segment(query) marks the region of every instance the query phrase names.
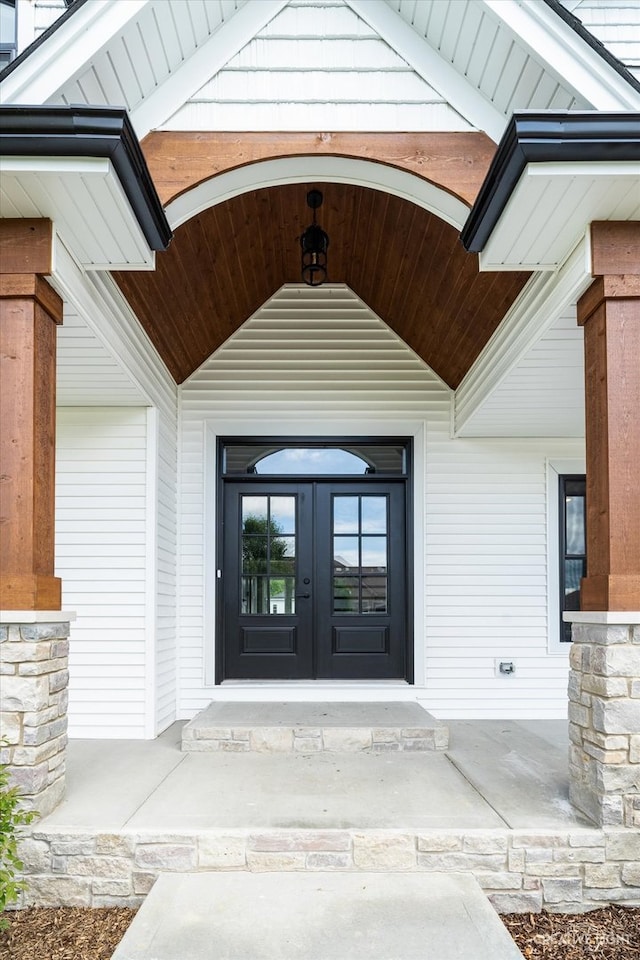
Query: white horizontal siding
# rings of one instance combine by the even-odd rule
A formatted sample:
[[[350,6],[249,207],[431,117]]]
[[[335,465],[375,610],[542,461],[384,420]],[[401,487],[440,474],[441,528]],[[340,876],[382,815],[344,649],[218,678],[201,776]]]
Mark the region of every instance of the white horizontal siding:
[[[309,130],[468,130],[473,128],[420,76],[346,5],[326,0],[314,0],[310,3],[291,3],[275,17],[163,125],[163,129],[244,130],[248,129]]]
[[[58,408],[56,467],[56,572],[63,582],[63,608],[76,611],[70,653],[69,735],[79,737],[145,737],[146,654],[147,538],[146,503],[147,467],[146,409],[142,408],[107,407],[91,408]]]
[[[465,428],[465,436],[492,437],[526,436],[531,437],[584,437],[584,367],[583,328],[578,326],[574,307],[558,319],[544,335],[525,355],[472,418]]]
[[[637,0],[581,0],[575,1],[570,4],[564,3],[576,17],[581,20],[585,27],[606,46],[608,50],[640,78],[640,5]]]
[[[556,542],[547,543],[546,458],[584,455],[581,440],[451,440],[444,425],[431,424],[428,434],[426,500],[426,644],[427,704],[436,715],[450,717],[561,717],[566,714],[567,655],[548,656],[548,592],[556,589],[555,583],[548,583],[547,551],[559,549]],[[516,672],[514,677],[495,677],[495,660],[515,661]]]
[[[31,0],[34,34],[33,39],[37,37],[42,33],[65,12],[67,8],[64,0]],[[27,7],[27,3],[22,0],[18,0],[18,17],[24,16],[26,12],[23,8]]]
[[[450,435],[450,393],[412,352],[345,287],[336,283],[312,290],[301,285],[286,285],[181,387],[180,563],[181,717],[191,716],[209,702],[216,690],[203,684],[205,651],[213,648],[212,624],[206,617],[205,568],[207,549],[204,512],[213,510],[212,463],[205,465],[205,426],[218,433],[218,423],[232,432],[236,422],[240,432],[275,433],[339,435],[356,421],[377,422],[382,434],[386,423],[426,424],[426,465],[418,466],[425,483],[424,577],[414,587],[426,599],[424,620],[415,624],[418,654],[426,656],[426,678],[418,677],[417,696],[440,716],[563,716],[566,709],[567,657],[547,655],[547,592],[547,550],[558,546],[547,543],[546,502],[546,457],[581,456],[582,442],[558,440],[451,440]],[[495,678],[494,659],[516,659],[517,676],[508,680]]]
[[[216,433],[222,420],[232,430],[235,421],[241,433],[249,420],[255,433],[272,434],[284,427],[284,433],[340,435],[356,419],[379,423],[382,433],[386,422],[422,421],[428,409],[448,421],[451,395],[430,370],[343,284],[330,284],[314,289],[301,285],[285,286],[182,386],[181,395],[180,564],[181,716],[189,716],[212,700],[212,690],[203,685],[205,644],[213,645],[212,624],[205,621],[205,548],[204,512],[211,489],[205,490],[205,423]]]

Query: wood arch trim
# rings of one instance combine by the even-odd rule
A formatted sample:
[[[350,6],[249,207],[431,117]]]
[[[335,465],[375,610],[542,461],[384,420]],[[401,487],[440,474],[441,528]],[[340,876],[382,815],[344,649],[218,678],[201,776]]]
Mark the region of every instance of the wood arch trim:
[[[336,156],[385,164],[415,175],[454,196],[470,207],[475,201],[496,149],[495,143],[482,132],[364,133],[247,132],[249,133],[161,131],[150,133],[141,144],[156,188],[165,207],[180,196],[212,177],[249,164],[267,160],[307,156]]]

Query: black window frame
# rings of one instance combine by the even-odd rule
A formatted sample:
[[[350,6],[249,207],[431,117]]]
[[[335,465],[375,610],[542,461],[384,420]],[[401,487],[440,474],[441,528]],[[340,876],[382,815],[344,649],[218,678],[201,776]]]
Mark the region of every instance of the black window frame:
[[[18,17],[16,0],[0,0],[3,5],[8,7],[12,7],[14,12],[13,21],[13,38],[10,43],[0,37],[0,72],[17,58],[17,17]]]
[[[587,553],[586,548],[586,476],[582,474],[559,474],[558,494],[559,500],[558,514],[559,518],[559,613],[560,625],[559,634],[561,643],[571,643],[571,624],[564,621],[562,614],[570,609],[566,604],[566,590],[565,561],[569,559],[582,560],[583,568],[583,577],[586,576]],[[585,542],[584,553],[567,553],[566,522],[567,518],[566,509],[566,498],[572,494],[566,490],[570,484],[577,484],[582,488],[575,495],[584,497]]]

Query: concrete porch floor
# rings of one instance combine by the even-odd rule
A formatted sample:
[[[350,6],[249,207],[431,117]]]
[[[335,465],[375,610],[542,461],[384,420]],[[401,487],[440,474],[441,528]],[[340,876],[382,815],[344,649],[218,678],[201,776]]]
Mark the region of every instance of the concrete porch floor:
[[[183,724],[177,722],[155,741],[71,741],[68,749],[66,798],[54,812],[38,824],[38,831],[69,829],[97,832],[148,831],[173,832],[248,829],[345,829],[384,830],[475,829],[558,830],[590,826],[570,805],[568,799],[567,721],[482,721],[450,721],[450,748],[442,753],[269,754],[192,754],[179,751]]]

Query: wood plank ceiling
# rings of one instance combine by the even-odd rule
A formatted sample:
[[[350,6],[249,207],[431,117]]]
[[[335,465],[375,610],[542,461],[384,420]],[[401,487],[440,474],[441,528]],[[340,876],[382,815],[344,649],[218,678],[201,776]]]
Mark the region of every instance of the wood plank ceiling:
[[[299,237],[312,218],[305,201],[308,188],[322,189],[325,199],[317,220],[329,235],[328,280],[347,283],[451,388],[458,386],[530,275],[521,272],[479,274],[477,256],[464,251],[456,229],[413,203],[376,190],[348,184],[316,184],[270,187],[249,192],[206,210],[178,228],[168,252],[158,255],[156,272],[115,272],[117,283],[177,382],[182,383],[284,283],[301,281]]]

